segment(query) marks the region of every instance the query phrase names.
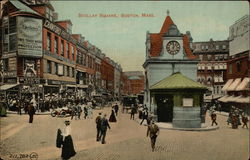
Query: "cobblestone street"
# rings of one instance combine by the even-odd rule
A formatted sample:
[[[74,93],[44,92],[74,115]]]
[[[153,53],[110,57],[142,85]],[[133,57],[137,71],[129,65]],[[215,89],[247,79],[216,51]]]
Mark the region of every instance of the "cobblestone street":
[[[94,120],[99,111],[110,115],[110,107],[103,110],[95,110],[93,118],[91,119],[72,120],[72,135],[76,152],[76,156],[71,159],[74,160],[159,160],[207,160],[247,160],[249,157],[249,129],[242,129],[240,125],[238,129],[231,129],[231,126],[226,125],[226,116],[218,115],[218,119],[219,129],[211,131],[184,131],[161,129],[156,144],[156,151],[152,153],[150,146],[150,141],[146,134],[147,126],[140,125],[134,120],[129,120],[129,114],[118,113],[118,123],[111,123],[111,130],[107,130],[106,144],[101,144],[96,141],[96,130]],[[17,159],[12,155],[29,154],[33,152],[38,153],[38,159],[42,160],[46,159],[53,160],[55,159],[60,160],[61,149],[55,147],[56,138],[56,132],[58,128],[63,126],[64,120],[71,118],[58,118],[47,115],[35,115],[33,124],[28,124],[28,115],[23,115],[9,114],[8,117],[1,118],[1,141],[0,150],[1,158],[5,159]],[[206,122],[210,122],[209,116]]]

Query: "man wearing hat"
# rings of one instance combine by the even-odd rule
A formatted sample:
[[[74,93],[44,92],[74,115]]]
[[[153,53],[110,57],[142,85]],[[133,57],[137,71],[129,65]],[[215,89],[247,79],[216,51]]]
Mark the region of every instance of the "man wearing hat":
[[[101,139],[101,143],[104,144],[106,143],[105,140],[107,128],[111,129],[111,128],[106,117],[108,116],[105,114],[104,115],[104,116],[101,120],[101,125],[100,129],[101,133],[99,139],[100,141]]]
[[[101,114],[103,113],[99,112],[99,114],[96,118],[96,122],[97,134],[96,140],[99,141],[99,139],[101,131],[101,118],[102,120]]]
[[[156,139],[159,134],[159,127],[155,124],[154,120],[152,120],[150,125],[148,126],[147,133],[147,138],[149,134],[151,142],[152,151],[154,151],[155,147]]]
[[[35,113],[35,109],[33,105],[33,102],[31,102],[28,107],[29,121],[29,123],[32,123],[33,121],[33,117]]]

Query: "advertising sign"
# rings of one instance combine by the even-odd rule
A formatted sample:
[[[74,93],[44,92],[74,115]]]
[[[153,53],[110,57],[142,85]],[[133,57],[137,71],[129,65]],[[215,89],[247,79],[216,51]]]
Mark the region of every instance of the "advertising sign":
[[[36,57],[42,57],[42,20],[38,19],[31,18],[25,17],[17,17],[17,29],[18,49],[18,54],[19,56]]]

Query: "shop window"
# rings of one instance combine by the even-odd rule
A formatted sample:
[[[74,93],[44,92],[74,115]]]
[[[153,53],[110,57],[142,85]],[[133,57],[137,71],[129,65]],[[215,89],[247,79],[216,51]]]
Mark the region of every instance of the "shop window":
[[[47,50],[50,51],[51,51],[51,33],[47,32]]]
[[[240,72],[241,70],[241,62],[239,61],[236,62],[237,72]]]

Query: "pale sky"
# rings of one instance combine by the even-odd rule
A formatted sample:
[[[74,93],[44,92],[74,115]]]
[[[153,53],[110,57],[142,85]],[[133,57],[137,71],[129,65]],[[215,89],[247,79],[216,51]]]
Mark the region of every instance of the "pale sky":
[[[229,26],[244,15],[249,14],[249,3],[246,1],[207,1],[209,2],[203,1],[199,2],[195,1],[179,1],[175,2],[169,1],[61,1],[53,0],[52,4],[58,14],[58,20],[70,19],[73,25],[72,33],[77,34],[81,34],[92,44],[96,46],[109,57],[121,65],[124,71],[130,71],[143,70],[142,64],[145,62],[145,48],[146,32],[155,33],[159,32],[167,14],[167,10],[170,10],[170,15],[173,21],[177,26],[181,33],[186,33],[186,31],[190,31],[194,42],[203,41],[207,41],[211,38],[214,40],[226,40],[229,35]],[[138,14],[140,17],[121,18],[121,14]],[[98,15],[100,14],[117,14],[119,17],[109,17],[103,18]],[[154,14],[154,17],[141,17],[142,13]],[[97,13],[97,17],[86,17],[86,15],[93,15]],[[85,15],[85,17],[79,17],[79,14]]]

